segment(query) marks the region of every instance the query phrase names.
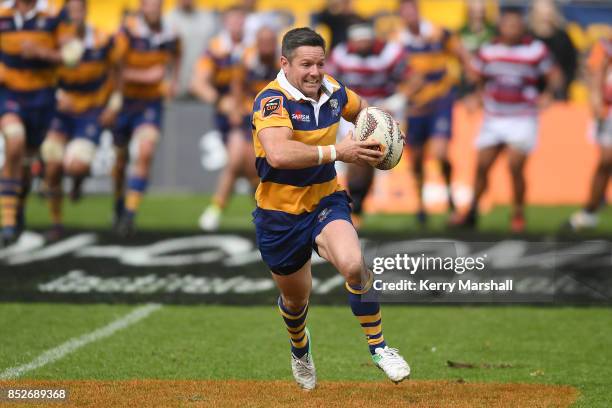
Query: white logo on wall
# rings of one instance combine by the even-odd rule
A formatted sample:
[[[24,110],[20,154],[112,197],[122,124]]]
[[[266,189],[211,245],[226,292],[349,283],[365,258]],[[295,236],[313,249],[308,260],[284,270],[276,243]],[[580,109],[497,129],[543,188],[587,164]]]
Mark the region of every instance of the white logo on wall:
[[[92,168],[91,173],[93,177],[100,177],[107,176],[111,173],[115,158],[115,153],[113,143],[113,138],[111,132],[105,130],[101,135],[100,142],[93,160],[91,168]]]
[[[218,130],[213,130],[202,135],[199,145],[201,156],[200,162],[205,171],[216,171],[221,169],[227,164],[227,155],[221,134]]]

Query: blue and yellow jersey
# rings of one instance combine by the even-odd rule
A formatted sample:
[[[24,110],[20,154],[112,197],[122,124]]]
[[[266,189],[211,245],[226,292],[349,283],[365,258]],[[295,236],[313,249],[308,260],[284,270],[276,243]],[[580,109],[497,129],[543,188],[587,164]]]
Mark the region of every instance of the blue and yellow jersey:
[[[29,42],[33,43],[37,46],[52,49],[57,48],[57,30],[59,23],[59,19],[37,5],[30,12],[23,16],[17,12],[13,2],[5,2],[0,8],[0,53],[3,69],[4,85],[9,93],[18,99],[19,103],[26,106],[37,106],[51,104],[54,100],[54,89],[57,81],[55,64],[44,60],[33,58],[24,58],[22,54],[24,43]]]
[[[404,47],[407,58],[407,75],[413,75],[423,82],[419,89],[410,99],[410,103],[414,106],[425,106],[448,95],[459,80],[459,76],[455,55],[455,51],[458,46],[458,39],[447,30],[442,28],[436,27],[427,22],[420,22],[420,34],[415,35],[406,29],[400,33],[398,39]]]
[[[210,73],[213,85],[221,96],[229,93],[231,83],[235,75],[237,75],[243,55],[243,48],[242,44],[234,44],[227,33],[222,33],[211,39],[205,51],[196,64],[196,69],[200,72],[205,72]]]
[[[128,17],[116,37],[117,52],[124,67],[134,69],[146,69],[156,65],[168,66],[181,55],[181,44],[177,33],[168,26],[163,23],[161,31],[157,32],[151,29],[141,14],[137,14]],[[126,81],[123,85],[123,93],[126,98],[140,100],[158,100],[164,97],[166,88],[163,80],[153,84],[146,84]]]
[[[61,66],[58,70],[58,88],[63,92],[63,96],[66,100],[71,113],[78,114],[93,109],[101,108],[105,106],[114,87],[112,72],[118,58],[117,49],[114,45],[114,38],[88,25],[83,40],[85,50],[80,62],[74,67]],[[72,33],[61,39],[67,40],[73,37]]]
[[[334,163],[323,164],[303,169],[276,169],[267,162],[266,155],[258,136],[261,130],[271,127],[287,127],[293,130],[292,139],[313,146],[335,144],[340,117],[353,121],[359,110],[361,102],[359,96],[329,76],[324,77],[321,96],[318,102],[306,97],[289,83],[281,71],[275,80],[270,83],[257,96],[253,106],[252,127],[257,170],[261,181],[256,192],[256,199],[258,208],[265,211],[281,212],[286,214],[297,215],[313,211],[323,198],[342,189],[337,180]]]

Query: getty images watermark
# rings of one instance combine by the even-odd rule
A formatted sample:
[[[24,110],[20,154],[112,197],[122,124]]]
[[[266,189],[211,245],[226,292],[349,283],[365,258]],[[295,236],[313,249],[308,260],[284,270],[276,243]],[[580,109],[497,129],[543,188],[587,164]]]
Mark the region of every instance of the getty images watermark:
[[[538,244],[521,246],[515,241],[509,241],[501,246],[497,243],[478,242],[408,240],[392,243],[383,243],[376,245],[371,245],[365,253],[366,263],[372,272],[369,282],[362,282],[372,288],[362,299],[366,302],[376,300],[383,302],[430,302],[453,303],[496,302],[552,302],[556,293],[556,285],[560,282],[556,279],[554,266],[557,252]],[[534,263],[527,267],[520,264],[531,259]],[[543,250],[551,256],[540,257]]]
[[[411,276],[421,273],[434,272],[449,272],[459,275],[471,272],[481,272],[485,270],[487,254],[477,257],[453,257],[427,256],[423,253],[419,256],[413,256],[406,254],[397,254],[391,257],[376,257],[373,261],[372,271],[374,275],[372,285],[375,290],[380,291],[440,291],[451,293],[458,291],[464,292],[477,291],[485,292],[496,291],[506,292],[512,291],[513,279],[506,279],[502,281],[491,279],[486,281],[470,278],[451,281],[440,281],[433,278],[405,279],[398,281],[385,282],[381,275],[387,270],[396,271],[403,271]]]

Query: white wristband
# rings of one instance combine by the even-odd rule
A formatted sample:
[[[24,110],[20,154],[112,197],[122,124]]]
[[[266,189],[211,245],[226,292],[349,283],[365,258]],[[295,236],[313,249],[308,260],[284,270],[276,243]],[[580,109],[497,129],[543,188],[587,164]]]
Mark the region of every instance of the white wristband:
[[[323,151],[322,146],[317,146],[318,150],[318,165],[320,165],[322,164],[323,156]]]
[[[336,150],[335,145],[330,145],[331,161],[332,163],[336,161],[337,154]]]

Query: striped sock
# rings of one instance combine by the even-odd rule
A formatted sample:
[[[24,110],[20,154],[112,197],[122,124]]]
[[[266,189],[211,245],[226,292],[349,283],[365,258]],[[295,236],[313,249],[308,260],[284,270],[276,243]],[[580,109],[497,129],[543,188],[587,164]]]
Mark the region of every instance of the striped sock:
[[[141,203],[143,197],[148,185],[148,181],[146,178],[138,177],[129,177],[127,185],[127,192],[125,202],[125,213],[130,217],[134,217]]]
[[[300,358],[308,352],[309,342],[305,332],[306,326],[306,320],[308,309],[308,303],[301,310],[296,313],[290,312],[283,303],[282,299],[279,295],[278,302],[279,311],[286,325],[286,327],[290,337],[291,349],[292,353],[298,358]]]
[[[345,284],[348,291],[349,302],[353,313],[359,321],[366,337],[371,355],[375,353],[375,348],[384,348],[386,345],[382,330],[382,319],[380,309],[380,305],[378,301],[372,302],[369,298],[367,302],[362,301],[362,295],[364,295],[370,290],[373,279],[373,275],[370,271],[370,277],[365,285],[353,286]]]
[[[19,204],[19,195],[21,191],[21,184],[18,179],[6,178],[2,178],[0,181],[0,204],[2,227],[2,233],[6,236],[13,236],[16,232],[17,213]]]

